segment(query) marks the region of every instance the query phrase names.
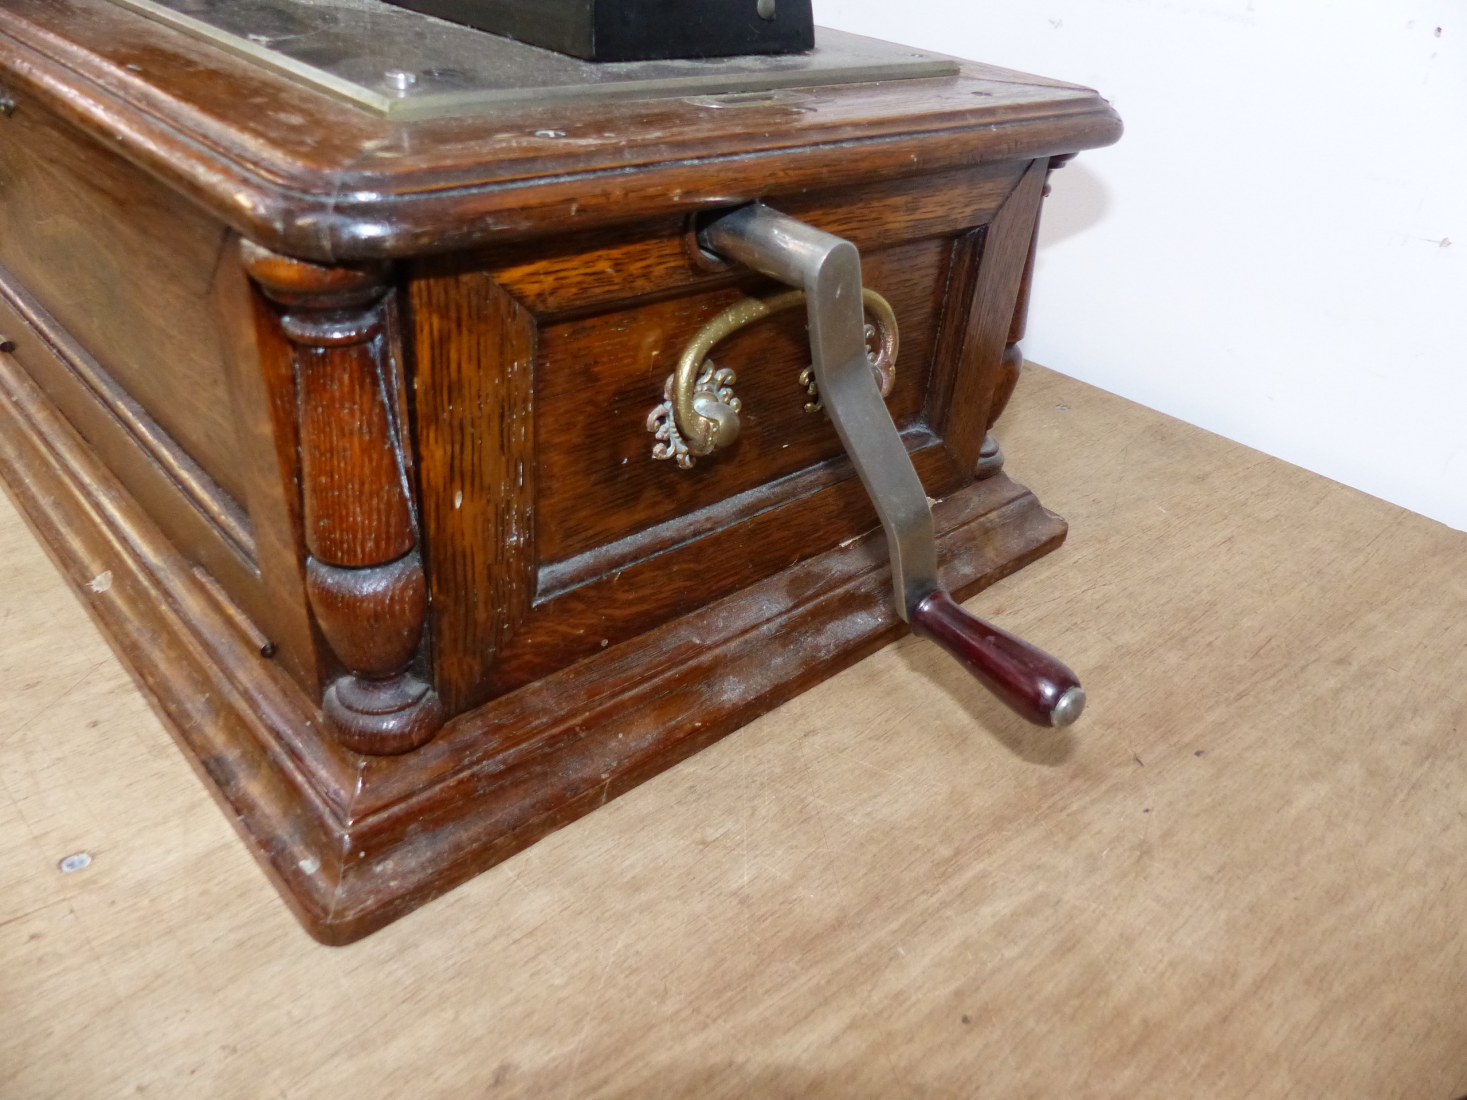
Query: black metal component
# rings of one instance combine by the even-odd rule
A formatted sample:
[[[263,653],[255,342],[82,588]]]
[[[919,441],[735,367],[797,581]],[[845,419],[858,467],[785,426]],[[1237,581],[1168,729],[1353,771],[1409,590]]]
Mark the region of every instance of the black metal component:
[[[399,6],[584,59],[605,62],[703,58],[798,53],[813,49],[814,33],[811,0],[387,0]]]

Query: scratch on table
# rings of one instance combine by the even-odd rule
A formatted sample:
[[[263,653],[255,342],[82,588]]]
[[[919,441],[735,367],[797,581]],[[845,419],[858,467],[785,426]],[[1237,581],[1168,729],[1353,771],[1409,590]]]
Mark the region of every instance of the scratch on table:
[[[111,992],[114,1006],[128,1005],[132,1001],[116,985],[111,971],[106,964],[103,954],[98,950],[88,931],[86,922],[81,919],[69,898],[65,902],[68,911],[83,941],[95,972],[101,975],[104,982]],[[130,1014],[124,1014],[126,1026],[133,1033],[137,1048],[156,1055],[157,1051],[147,1043],[144,1030],[139,1028]]]
[[[542,898],[526,886],[512,865],[512,860],[500,865],[505,868],[505,872],[511,880],[530,900],[538,905],[543,905]]]
[[[593,1020],[597,1018],[596,1009],[601,1000],[605,984],[623,944],[634,922],[625,922],[620,935],[607,954],[594,990],[586,1003],[585,1020],[572,1052],[570,1067],[566,1082],[565,1096],[570,1097],[575,1095],[574,1082],[577,1076],[584,1046]]]
[[[35,907],[26,911],[0,921],[0,928],[22,921],[57,906],[65,904],[69,907],[69,902],[64,898],[58,898]]]
[[[790,783],[783,783],[773,780],[766,780],[767,784],[777,788],[785,793],[812,803],[830,813],[840,817],[847,822],[853,824],[859,823],[859,819],[855,816],[842,810],[834,804],[813,794],[809,790]]]
[[[97,661],[40,706],[23,722],[0,737],[0,746],[3,746],[49,712],[58,703],[65,699],[82,683],[100,668],[113,659],[110,655]]]

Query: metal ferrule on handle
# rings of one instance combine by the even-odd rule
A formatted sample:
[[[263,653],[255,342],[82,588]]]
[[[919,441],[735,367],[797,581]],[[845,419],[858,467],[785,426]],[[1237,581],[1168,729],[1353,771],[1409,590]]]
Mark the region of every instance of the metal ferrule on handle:
[[[876,510],[887,537],[897,611],[917,632],[947,649],[1014,711],[1039,725],[1062,726],[1076,720],[1085,701],[1075,674],[1055,658],[967,613],[954,602],[938,581],[933,519],[926,494],[873,376],[864,336],[863,291],[859,252],[853,244],[757,203],[734,210],[711,221],[698,236],[705,248],[806,292],[813,369],[824,406]]]

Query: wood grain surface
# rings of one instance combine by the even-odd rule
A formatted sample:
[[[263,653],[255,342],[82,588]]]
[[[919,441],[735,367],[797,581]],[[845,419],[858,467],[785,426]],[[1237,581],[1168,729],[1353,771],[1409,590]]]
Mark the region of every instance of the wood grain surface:
[[[534,318],[483,272],[450,273],[430,264],[410,285],[417,436],[422,457],[419,480],[428,576],[436,611],[432,639],[436,683],[450,713],[459,713],[476,702],[475,693],[494,665],[499,649],[525,618],[534,595],[536,466],[533,400]],[[472,415],[453,415],[456,405]]]
[[[432,595],[433,682],[454,715],[737,592],[874,528],[877,520],[827,417],[812,412],[801,374],[810,364],[804,310],[790,310],[718,341],[715,364],[737,378],[741,426],[737,444],[689,469],[653,459],[651,423],[680,354],[706,325],[736,303],[782,289],[736,265],[716,272],[688,250],[686,216],[668,212],[646,222],[406,263],[425,559]],[[888,407],[906,437],[929,495],[943,500],[971,483],[998,381],[1047,159],[1005,162],[851,189],[769,196],[770,204],[861,244],[863,282],[887,300],[900,320],[901,348]],[[500,424],[484,418],[495,408],[520,410]],[[933,424],[953,425],[955,437],[933,431]],[[514,429],[534,419],[533,434]]]
[[[1093,90],[970,62],[958,76],[813,88],[799,104],[719,110],[683,98],[595,104],[572,111],[552,100],[480,116],[395,122],[340,102],[106,0],[5,0],[0,5],[0,64],[7,93],[34,101],[134,162],[252,240],[290,255],[327,262],[459,251],[548,231],[567,233],[665,215],[670,194],[681,213],[730,206],[762,196],[865,185],[1107,145],[1121,136],[1119,118]]]
[[[17,516],[0,504],[4,641],[0,664],[0,1095],[10,1100],[128,1095],[227,1098],[526,1097],[672,1098],[1101,1097],[1455,1097],[1467,1092],[1467,823],[1461,792],[1467,784],[1467,536],[1045,370],[1027,370],[999,430],[1011,471],[1072,523],[1067,545],[969,602],[970,609],[1058,654],[1083,677],[1092,702],[1080,724],[1059,735],[1029,728],[992,701],[936,647],[911,637],[889,647],[389,928],[348,949],[319,948],[299,929]],[[91,866],[62,874],[57,861],[85,850]]]
[[[225,324],[211,296],[228,244],[225,227],[196,208],[179,202],[170,190],[111,151],[111,143],[91,141],[23,95],[0,129],[0,260],[54,318],[235,501],[243,501],[245,489],[238,475],[238,437],[229,415],[224,358]]]

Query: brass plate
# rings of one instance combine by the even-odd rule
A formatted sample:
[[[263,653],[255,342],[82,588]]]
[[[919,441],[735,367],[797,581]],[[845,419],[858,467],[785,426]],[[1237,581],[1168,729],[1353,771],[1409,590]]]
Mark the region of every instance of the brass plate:
[[[112,0],[118,4],[203,39],[348,102],[397,120],[454,116],[534,103],[689,97],[715,108],[739,102],[716,102],[719,97],[835,84],[956,75],[959,64],[950,57],[820,27],[815,50],[802,55],[608,63],[588,62],[373,0]]]

